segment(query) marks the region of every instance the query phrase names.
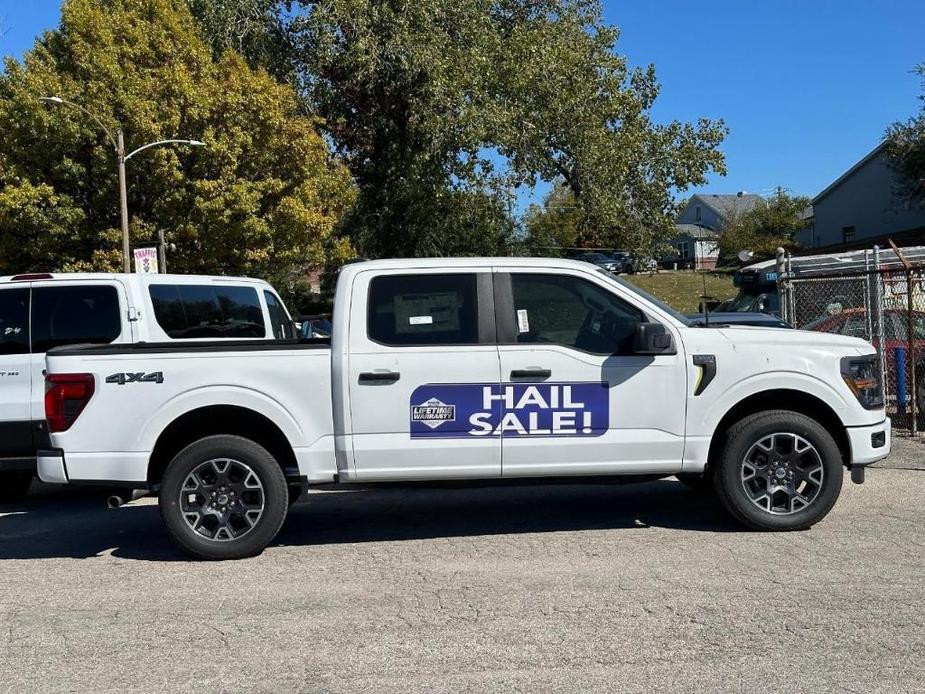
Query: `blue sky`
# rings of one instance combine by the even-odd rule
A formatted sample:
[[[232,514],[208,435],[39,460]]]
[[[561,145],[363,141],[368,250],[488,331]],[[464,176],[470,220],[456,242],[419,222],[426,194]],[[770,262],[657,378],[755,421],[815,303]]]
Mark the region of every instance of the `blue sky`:
[[[925,3],[920,0],[700,0],[665,0],[649,1],[611,0],[604,3],[607,21],[622,28],[617,50],[635,65],[654,63],[663,89],[653,113],[657,120],[693,120],[702,116],[725,119],[732,132],[722,148],[727,156],[728,176],[715,176],[703,190],[714,192],[767,192],[781,184],[796,194],[814,195],[875,146],[890,122],[907,118],[918,110],[919,79],[910,72],[916,63],[925,62]],[[43,30],[57,25],[59,0],[0,0],[0,16],[6,33],[0,39],[0,54],[20,56]]]

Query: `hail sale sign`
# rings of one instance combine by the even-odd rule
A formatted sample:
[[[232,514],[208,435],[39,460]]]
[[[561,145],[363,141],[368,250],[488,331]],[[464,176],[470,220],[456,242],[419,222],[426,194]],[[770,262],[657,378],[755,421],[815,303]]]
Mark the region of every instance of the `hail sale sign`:
[[[609,391],[606,382],[582,382],[578,383],[532,384],[428,384],[417,387],[411,396],[410,419],[411,438],[454,438],[512,436],[559,437],[600,436],[607,430],[609,423]]]

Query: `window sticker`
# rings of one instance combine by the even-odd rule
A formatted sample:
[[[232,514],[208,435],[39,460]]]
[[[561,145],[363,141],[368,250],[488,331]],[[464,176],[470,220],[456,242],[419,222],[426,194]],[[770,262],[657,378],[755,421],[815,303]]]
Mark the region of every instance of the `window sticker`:
[[[433,324],[433,317],[428,315],[426,316],[413,316],[409,317],[409,325],[429,325]]]
[[[451,332],[460,330],[460,313],[462,302],[460,295],[455,292],[434,292],[436,293],[406,294],[396,296],[394,302],[394,310],[397,334],[414,332],[424,325],[432,326],[433,331]],[[429,317],[429,322],[415,323],[411,318]]]
[[[517,312],[518,332],[522,334],[531,332],[530,331],[528,312],[526,309],[518,309]]]
[[[410,399],[410,435],[412,439],[431,438],[562,437],[601,437],[609,428],[609,390],[607,382],[578,382],[574,383],[444,384],[426,384],[414,389]]]

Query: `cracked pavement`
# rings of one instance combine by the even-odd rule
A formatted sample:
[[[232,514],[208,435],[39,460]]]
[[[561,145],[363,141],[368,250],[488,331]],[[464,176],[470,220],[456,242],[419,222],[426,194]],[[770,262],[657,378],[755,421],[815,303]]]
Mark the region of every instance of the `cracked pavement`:
[[[437,489],[424,486],[316,492],[294,508],[277,542],[259,557],[239,562],[189,563],[171,546],[151,498],[109,511],[98,492],[36,486],[26,502],[0,507],[0,691],[403,692],[463,691],[766,692],[924,692],[925,683],[925,442],[897,438],[892,458],[870,469],[863,487],[845,481],[840,500],[828,518],[807,533],[775,534],[739,531],[709,498],[699,496],[673,480],[627,485],[574,485]]]

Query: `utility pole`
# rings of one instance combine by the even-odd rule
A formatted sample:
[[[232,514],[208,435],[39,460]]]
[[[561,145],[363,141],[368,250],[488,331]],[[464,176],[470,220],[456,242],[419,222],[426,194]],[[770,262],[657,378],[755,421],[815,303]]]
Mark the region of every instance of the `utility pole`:
[[[123,131],[120,126],[117,132],[117,150],[120,206],[121,226],[122,236],[123,258],[123,271],[128,274],[132,272],[132,266],[130,256],[129,224],[127,194],[126,171],[126,161]]]
[[[166,246],[165,237],[162,229],[158,231],[158,257],[159,273],[167,273]]]
[[[117,130],[115,138],[99,117],[79,104],[61,98],[57,96],[40,97],[40,101],[52,106],[66,106],[79,110],[96,122],[106,135],[115,150],[118,167],[118,178],[120,205],[120,221],[122,236],[123,268],[125,273],[132,273],[126,174],[126,164],[129,159],[143,150],[156,146],[171,144],[179,144],[191,146],[206,146],[203,142],[197,140],[179,139],[166,139],[146,144],[126,154],[123,131],[120,125]],[[166,271],[166,260],[163,248],[163,232],[160,232],[161,244],[160,254],[163,260],[162,271]]]

